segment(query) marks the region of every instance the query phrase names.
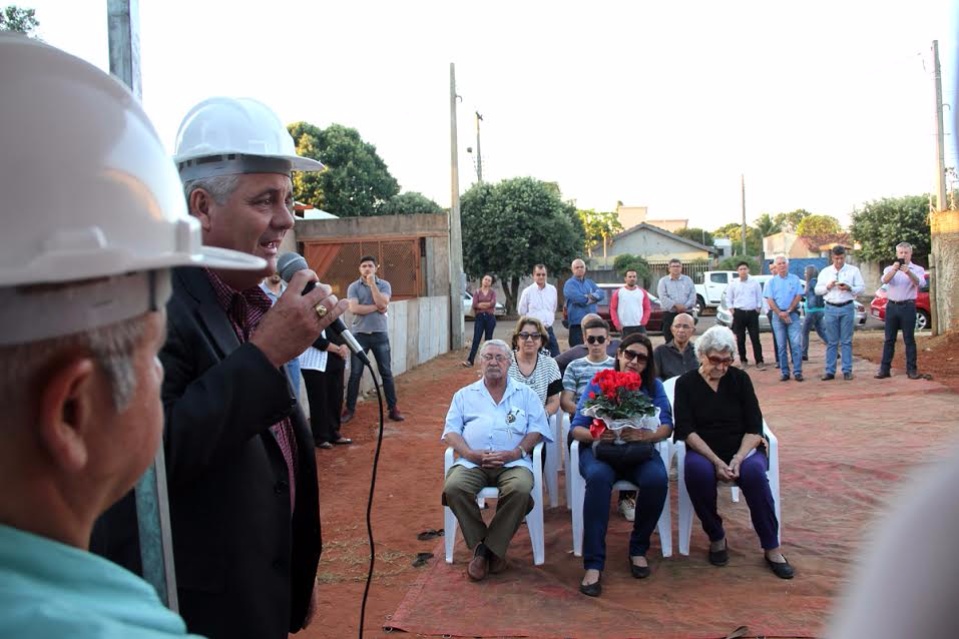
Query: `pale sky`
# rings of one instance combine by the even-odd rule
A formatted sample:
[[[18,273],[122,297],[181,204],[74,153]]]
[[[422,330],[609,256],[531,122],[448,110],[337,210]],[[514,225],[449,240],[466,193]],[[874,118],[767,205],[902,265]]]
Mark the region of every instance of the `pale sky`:
[[[583,208],[613,210],[617,201],[648,208],[653,218],[685,218],[709,230],[740,218],[740,173],[746,177],[747,218],[801,208],[847,220],[852,208],[872,199],[933,191],[935,174],[934,103],[930,42],[939,39],[945,103],[955,103],[957,28],[952,0],[779,2],[775,1],[594,2],[560,6],[560,2],[486,1],[391,2],[140,0],[143,103],[172,154],[178,122],[192,105],[211,95],[254,96],[274,108],[286,123],[304,119],[322,128],[334,122],[356,128],[377,150],[405,191],[419,191],[446,207],[450,204],[449,64],[457,65],[460,192],[477,180],[468,146],[476,147],[473,111],[481,111],[484,180],[493,181],[524,175],[559,183],[564,196]],[[7,0],[37,10],[42,39],[107,70],[106,0]],[[957,166],[952,113],[946,106],[946,166]]]

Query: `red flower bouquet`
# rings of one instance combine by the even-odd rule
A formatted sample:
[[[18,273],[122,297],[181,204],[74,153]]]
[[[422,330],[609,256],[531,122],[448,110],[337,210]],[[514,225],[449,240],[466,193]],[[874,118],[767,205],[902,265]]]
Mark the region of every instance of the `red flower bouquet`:
[[[658,409],[647,395],[641,391],[642,381],[640,376],[633,372],[606,369],[598,372],[591,381],[599,387],[599,392],[591,391],[584,405],[583,414],[596,418],[590,428],[591,433],[596,439],[607,427],[617,431],[625,427],[644,428],[654,430],[659,426]]]

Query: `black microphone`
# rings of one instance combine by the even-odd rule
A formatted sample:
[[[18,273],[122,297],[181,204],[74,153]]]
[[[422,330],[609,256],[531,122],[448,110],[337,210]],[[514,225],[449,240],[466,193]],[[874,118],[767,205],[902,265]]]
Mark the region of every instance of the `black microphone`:
[[[278,256],[277,269],[280,276],[288,284],[296,272],[310,268],[305,259],[297,253],[288,252]],[[332,332],[341,337],[353,354],[359,358],[366,366],[370,365],[369,360],[359,343],[345,325],[341,318],[336,318],[328,327]],[[316,281],[309,281],[302,292],[303,296],[313,290],[316,285]]]

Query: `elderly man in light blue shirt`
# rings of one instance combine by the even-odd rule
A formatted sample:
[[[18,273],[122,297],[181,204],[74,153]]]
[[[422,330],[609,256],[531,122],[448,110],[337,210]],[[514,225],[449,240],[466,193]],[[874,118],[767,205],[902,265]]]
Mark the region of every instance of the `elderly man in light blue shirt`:
[[[788,258],[780,254],[775,259],[773,265],[773,278],[766,284],[765,294],[772,312],[772,326],[776,339],[781,377],[781,381],[789,381],[790,377],[787,353],[787,344],[792,358],[794,379],[798,382],[804,381],[802,370],[802,336],[799,307],[803,291],[802,282],[797,276],[788,272]]]
[[[530,387],[510,380],[507,374],[511,360],[511,350],[505,342],[493,339],[484,343],[479,356],[484,378],[458,391],[454,396],[447,417],[442,439],[455,450],[458,458],[446,477],[443,492],[444,499],[458,520],[468,547],[475,551],[467,570],[468,576],[475,581],[484,580],[489,572],[498,573],[507,568],[506,553],[510,542],[523,519],[532,507],[533,477],[531,455],[533,447],[542,440],[552,441],[542,401]],[[489,526],[485,523],[475,497],[486,486],[496,486],[500,492],[496,512]]]

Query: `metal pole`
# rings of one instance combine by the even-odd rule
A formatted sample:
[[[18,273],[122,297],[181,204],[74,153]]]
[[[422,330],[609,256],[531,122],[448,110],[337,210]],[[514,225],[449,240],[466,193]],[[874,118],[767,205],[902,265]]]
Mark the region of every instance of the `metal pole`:
[[[741,227],[742,249],[742,255],[747,256],[747,247],[746,238],[747,234],[746,225],[746,208],[745,193],[744,174],[741,174],[741,195],[742,217]]]
[[[476,122],[476,133],[477,165],[477,172],[478,182],[482,184],[483,180],[482,157],[481,153],[480,130],[480,123],[483,119],[482,115],[478,112],[475,112]]]
[[[456,106],[458,97],[456,92],[455,75],[455,63],[450,63],[450,72],[451,182],[451,205],[449,219],[450,231],[450,311],[451,325],[450,346],[452,351],[463,348],[465,341],[464,337],[463,296],[464,288],[463,249],[461,233],[460,203],[459,198],[457,126]]]
[[[941,70],[939,56],[938,41],[934,40],[932,44],[934,63],[935,103],[936,115],[936,131],[937,171],[936,184],[937,202],[936,211],[942,211],[947,210],[946,195],[944,151],[944,137]]]
[[[173,611],[178,612],[178,606],[163,445],[158,448],[152,465],[139,480],[135,488],[136,507],[143,576],[156,590],[162,602]],[[139,46],[139,0],[108,0],[108,28],[110,72],[129,87],[138,100],[142,98]]]

